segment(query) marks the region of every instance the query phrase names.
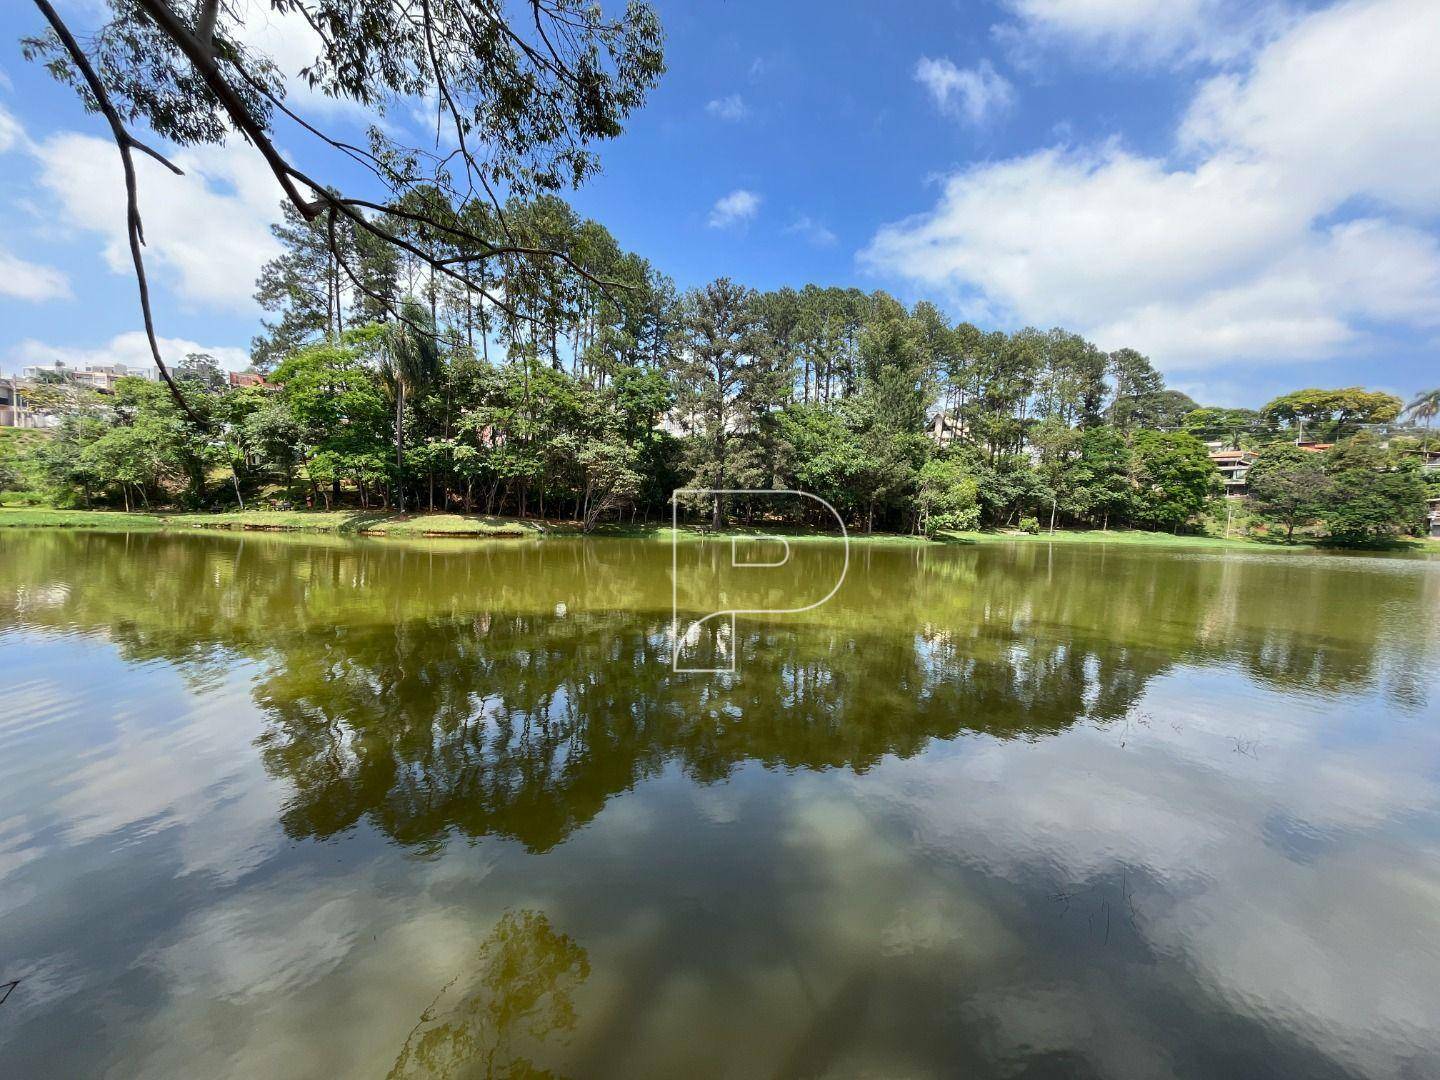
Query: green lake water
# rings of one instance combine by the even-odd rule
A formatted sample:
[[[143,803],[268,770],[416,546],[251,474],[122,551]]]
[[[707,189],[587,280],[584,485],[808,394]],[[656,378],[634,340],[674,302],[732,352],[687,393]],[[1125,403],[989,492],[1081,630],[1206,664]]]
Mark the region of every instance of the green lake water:
[[[1440,1077],[1440,559],[1093,545],[854,546],[796,544],[782,568],[729,567],[783,558],[781,545],[683,544],[625,541],[388,542],[250,535],[97,534],[15,530],[0,533],[0,1069],[4,1077],[871,1077]],[[802,613],[693,621],[714,610],[801,607],[821,599],[846,569],[833,598]],[[682,666],[730,666],[734,673],[675,672],[672,601],[681,607]]]

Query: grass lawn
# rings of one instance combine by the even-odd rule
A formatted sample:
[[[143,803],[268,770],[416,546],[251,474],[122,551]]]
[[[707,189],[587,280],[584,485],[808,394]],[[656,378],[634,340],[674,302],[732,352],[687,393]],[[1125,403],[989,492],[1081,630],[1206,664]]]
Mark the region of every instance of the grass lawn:
[[[403,515],[384,511],[338,510],[294,510],[290,511],[230,511],[214,513],[176,513],[163,516],[170,527],[192,527],[255,530],[330,532],[403,537],[440,536],[475,537],[519,537],[544,535],[545,527],[533,521],[482,515],[434,514]]]
[[[0,528],[39,527],[75,528],[134,531],[163,528],[164,520],[157,515],[113,511],[67,510],[44,507],[20,506],[16,507],[0,506]]]
[[[0,506],[0,528],[51,527],[127,531],[196,528],[361,535],[398,538],[451,537],[457,538],[582,536],[579,525],[484,515],[434,514],[399,515],[391,512],[351,510],[229,511],[209,513],[96,511]],[[1311,542],[1289,545],[1273,540],[1186,535],[1135,530],[1059,530],[1034,534],[1003,532],[942,533],[932,542],[913,535],[850,533],[851,542],[868,545],[974,544],[985,543],[1095,543],[1291,551],[1312,550],[1319,546]],[[678,529],[655,525],[603,525],[592,534],[599,538],[622,538],[657,541],[750,538],[781,536],[792,542],[833,542],[839,535],[787,526],[736,526],[719,533],[688,525]],[[1405,550],[1440,553],[1440,539],[1405,539],[1376,546],[1381,550]]]
[[[470,537],[519,537],[543,535],[547,530],[535,522],[507,518],[442,514],[404,515],[374,511],[238,511],[211,513],[132,513],[41,508],[0,508],[0,527],[53,527],[116,530],[203,528],[243,530],[353,534],[403,537],[447,536]]]

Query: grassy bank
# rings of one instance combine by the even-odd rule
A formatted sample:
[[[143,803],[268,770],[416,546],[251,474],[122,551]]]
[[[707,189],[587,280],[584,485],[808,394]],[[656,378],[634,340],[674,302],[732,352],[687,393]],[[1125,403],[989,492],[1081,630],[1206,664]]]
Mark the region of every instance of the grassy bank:
[[[403,537],[453,536],[462,537],[522,537],[543,535],[547,529],[536,522],[507,518],[442,514],[404,515],[372,511],[259,511],[204,513],[127,513],[111,511],[66,510],[34,507],[28,508],[0,508],[0,527],[46,527],[128,531],[195,528],[250,531],[302,532]]]
[[[479,515],[437,514],[402,515],[388,512],[351,510],[232,511],[211,513],[87,511],[40,507],[0,508],[0,529],[25,527],[133,531],[189,528],[358,535],[399,538],[443,537],[466,538],[513,538],[583,535],[575,524]],[[1012,543],[1109,544],[1242,549],[1278,551],[1314,549],[1315,543],[1288,545],[1272,540],[1187,535],[1133,530],[1058,530],[1052,533],[972,532],[942,534],[932,541],[911,535],[851,533],[851,542],[869,545],[895,545]],[[784,526],[754,527],[737,526],[718,534],[696,527],[671,528],[657,525],[606,525],[595,531],[596,537],[668,541],[674,536],[687,540],[782,536],[792,542],[832,542],[837,535]],[[1402,539],[1383,546],[1387,549],[1440,552],[1440,540]]]

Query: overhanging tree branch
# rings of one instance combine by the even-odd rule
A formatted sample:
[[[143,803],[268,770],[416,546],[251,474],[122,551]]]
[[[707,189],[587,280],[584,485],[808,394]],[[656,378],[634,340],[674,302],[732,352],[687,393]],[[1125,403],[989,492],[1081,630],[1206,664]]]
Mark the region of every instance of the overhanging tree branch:
[[[191,421],[201,427],[206,426],[192,409],[172,377],[161,355],[155,330],[142,248],[144,244],[143,224],[139,209],[137,183],[132,152],[137,149],[158,161],[177,175],[183,175],[182,170],[159,153],[130,135],[91,64],[66,26],[48,0],[35,0],[37,6],[54,30],[81,74],[101,113],[105,116],[122,159],[127,200],[127,235],[136,277],[145,331],[152,357],[174,400]]]
[[[27,55],[49,54],[56,77],[78,84],[109,120],[125,166],[131,245],[152,354],[178,401],[184,401],[159,357],[141,251],[143,239],[132,153],[137,150],[171,166],[160,153],[131,136],[124,125],[143,117],[156,132],[179,142],[224,143],[228,132],[239,133],[262,156],[287,202],[306,224],[329,218],[322,231],[337,265],[354,278],[340,248],[338,221],[399,251],[489,302],[516,321],[535,322],[536,314],[516,311],[469,272],[489,259],[554,260],[610,297],[633,286],[599,276],[569,254],[512,235],[496,186],[522,196],[578,183],[596,167],[585,142],[611,136],[664,70],[659,24],[645,0],[629,0],[624,15],[611,22],[588,0],[523,0],[518,7],[534,24],[534,43],[495,0],[269,0],[276,10],[303,18],[322,45],[317,58],[299,73],[327,93],[375,107],[433,92],[439,122],[449,121],[459,147],[447,154],[403,146],[373,127],[369,151],[323,132],[288,106],[270,59],[247,50],[231,32],[238,15],[226,0],[109,0],[116,17],[96,34],[89,58],[47,0],[36,0],[52,30],[51,38],[27,42]],[[270,122],[276,112],[361,165],[388,188],[391,199],[353,198],[307,175],[277,147]],[[425,187],[462,206],[484,188],[504,244],[479,235],[450,208],[409,203]],[[470,194],[452,180],[450,162],[463,162]]]

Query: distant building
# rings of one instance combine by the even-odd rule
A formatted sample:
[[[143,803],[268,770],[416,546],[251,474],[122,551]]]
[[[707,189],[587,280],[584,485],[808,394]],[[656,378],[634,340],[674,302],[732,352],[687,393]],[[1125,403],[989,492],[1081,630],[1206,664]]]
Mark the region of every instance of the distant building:
[[[30,407],[25,398],[23,385],[17,380],[0,377],[0,427],[27,429],[45,429],[56,426],[58,418],[37,412]]]
[[[1260,455],[1251,451],[1226,449],[1213,451],[1208,455],[1221,475],[1225,490],[1227,497],[1242,497],[1248,495],[1248,473]]]
[[[1308,452],[1317,453],[1323,453],[1328,451],[1333,448],[1334,443],[1325,443],[1310,441],[1300,441],[1296,443],[1298,449]]]
[[[49,365],[35,365],[27,367],[22,371],[22,378],[31,381],[39,381],[58,378],[75,382],[104,393],[112,393],[118,381],[123,378],[157,379],[159,373],[153,368],[132,367],[122,363],[102,364],[92,364],[79,367],[68,365],[61,360]]]
[[[1428,499],[1428,507],[1429,531],[1431,537],[1440,538],[1440,497]]]
[[[1418,457],[1420,461],[1420,468],[1423,473],[1429,475],[1440,474],[1440,449],[1414,449],[1401,452]]]
[[[960,422],[948,411],[939,411],[930,419],[928,434],[931,439],[938,447],[943,448],[950,446],[958,442],[964,437],[965,431],[964,425]]]
[[[246,387],[264,387],[269,386],[264,377],[258,373],[252,372],[228,372],[229,385],[233,388]]]

